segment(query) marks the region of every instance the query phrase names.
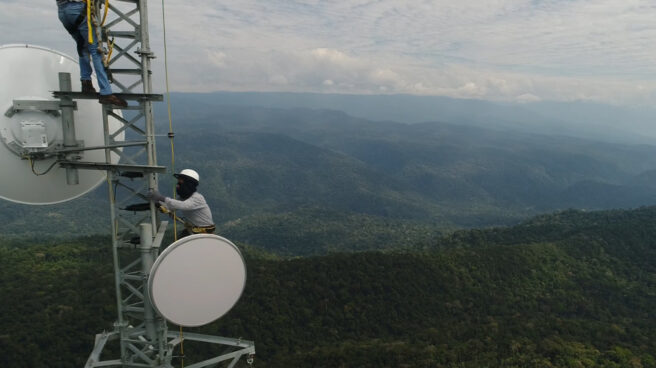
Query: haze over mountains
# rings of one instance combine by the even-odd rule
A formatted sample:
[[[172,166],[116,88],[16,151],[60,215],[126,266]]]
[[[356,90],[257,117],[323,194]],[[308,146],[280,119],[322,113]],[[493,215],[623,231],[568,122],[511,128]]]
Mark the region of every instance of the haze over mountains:
[[[656,162],[654,146],[610,143],[564,136],[519,132],[499,127],[496,120],[489,118],[491,129],[447,122],[429,122],[410,124],[357,118],[338,111],[322,109],[285,109],[245,106],[240,94],[185,95],[173,95],[173,105],[185,107],[177,112],[177,132],[176,147],[193,162],[197,162],[210,172],[219,165],[218,187],[230,188],[231,198],[245,201],[262,196],[251,204],[267,212],[279,213],[307,205],[354,213],[459,227],[486,226],[513,223],[538,213],[570,208],[592,209],[642,206],[654,203],[656,193],[651,179]],[[216,161],[200,159],[209,148]],[[292,104],[287,95],[281,95],[279,105]],[[276,96],[265,94],[271,104]],[[243,212],[238,208],[231,208],[232,214]],[[242,190],[258,188],[247,195]],[[361,98],[353,96],[352,106]],[[235,182],[237,178],[254,180]],[[236,157],[246,160],[238,163]]]
[[[563,102],[543,101],[528,101],[524,103],[502,103],[470,99],[459,99],[435,96],[387,95],[355,95],[306,93],[219,92],[215,93],[174,93],[171,98],[182,105],[207,106],[225,105],[266,107],[283,109],[296,108],[323,109],[342,111],[353,116],[375,121],[392,121],[404,123],[416,123],[434,121],[479,126],[487,128],[571,136],[589,139],[622,143],[640,143],[651,144],[656,141],[656,108],[644,106],[618,106],[582,101]]]
[[[172,96],[177,170],[191,166],[201,173],[201,191],[209,201],[221,234],[284,254],[314,254],[331,250],[376,249],[396,246],[405,235],[422,233],[427,238],[439,232],[456,228],[515,224],[537,214],[572,208],[588,209],[631,208],[656,204],[656,147],[535,133],[510,128],[488,111],[511,111],[509,107],[474,101],[452,100],[455,106],[445,107],[446,100],[438,98],[435,106],[429,107],[424,97],[398,96],[398,101],[377,105],[379,114],[396,111],[398,116],[415,104],[446,113],[433,121],[410,124],[388,120],[378,121],[357,117],[336,110],[284,107],[293,103],[311,105],[315,95],[217,94],[176,94]],[[3,221],[0,228],[6,234],[25,235],[25,224],[33,220],[45,225],[28,233],[65,234],[92,234],[108,232],[106,189],[99,189],[84,198],[58,206],[28,207],[1,202]],[[393,101],[391,96],[327,96],[325,104],[335,99],[344,110],[357,107],[373,113],[371,101]],[[165,104],[157,104],[156,111],[158,133],[163,135],[169,130]],[[158,139],[159,164],[170,166],[170,149],[165,138]],[[455,110],[477,118],[477,126],[465,124],[465,120],[448,121]],[[161,192],[171,194],[173,186],[170,176],[164,174],[161,178]],[[364,225],[373,232],[362,234],[357,231]],[[315,239],[312,250],[306,245],[309,238]],[[520,106],[512,107],[519,110],[518,117],[527,112]],[[255,106],[275,103],[282,108]],[[530,123],[539,126],[539,115],[535,121],[526,119]]]

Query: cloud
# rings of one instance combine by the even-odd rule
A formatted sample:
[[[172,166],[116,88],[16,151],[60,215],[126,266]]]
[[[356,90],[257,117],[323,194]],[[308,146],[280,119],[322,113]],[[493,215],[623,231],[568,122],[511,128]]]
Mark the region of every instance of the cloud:
[[[656,99],[656,49],[652,45],[656,35],[653,19],[656,15],[656,3],[650,0],[567,0],[478,0],[411,2],[388,0],[347,0],[339,1],[291,0],[283,2],[267,0],[201,0],[193,1],[171,0],[166,2],[167,53],[171,89],[181,91],[281,91],[351,93],[406,93],[510,101],[585,99],[620,104],[653,104]],[[57,20],[56,5],[44,6],[39,0],[0,1],[0,43],[33,43],[74,54],[74,45]],[[149,4],[151,47],[158,57],[153,62],[155,89],[163,87],[163,30],[161,4],[153,2]]]
[[[206,50],[207,56],[209,63],[219,68],[222,68],[227,66],[226,62],[227,56],[224,52],[213,50]]]
[[[536,102],[541,100],[541,98],[535,95],[529,93],[525,93],[520,95],[515,98],[516,101],[522,103]]]

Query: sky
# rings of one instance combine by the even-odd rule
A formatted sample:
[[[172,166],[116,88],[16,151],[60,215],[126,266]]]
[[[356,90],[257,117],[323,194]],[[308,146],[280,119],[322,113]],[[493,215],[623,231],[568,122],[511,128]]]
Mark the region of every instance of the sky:
[[[650,0],[407,0],[166,0],[164,4],[169,84],[171,91],[187,92],[234,91],[277,91],[355,94],[414,94],[513,102],[585,100],[623,106],[647,106],[656,103],[656,1]],[[0,44],[28,43],[48,47],[71,55],[75,54],[74,44],[57,19],[57,8],[54,0],[0,0]],[[155,92],[165,90],[162,1],[149,1],[150,44],[157,57],[153,64]]]

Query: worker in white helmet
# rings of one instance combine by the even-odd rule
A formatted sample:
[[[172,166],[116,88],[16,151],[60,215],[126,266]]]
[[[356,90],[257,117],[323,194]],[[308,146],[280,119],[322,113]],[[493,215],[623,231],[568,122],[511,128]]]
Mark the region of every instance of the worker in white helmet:
[[[199,181],[199,175],[196,171],[189,169],[185,169],[178,174],[174,174],[178,181],[176,188],[176,192],[179,196],[180,200],[164,196],[155,190],[151,191],[148,196],[150,200],[161,204],[164,208],[165,212],[179,211],[184,219],[185,229],[180,233],[179,238],[193,234],[212,233],[215,231],[215,227],[210,209],[204,197],[196,191]]]

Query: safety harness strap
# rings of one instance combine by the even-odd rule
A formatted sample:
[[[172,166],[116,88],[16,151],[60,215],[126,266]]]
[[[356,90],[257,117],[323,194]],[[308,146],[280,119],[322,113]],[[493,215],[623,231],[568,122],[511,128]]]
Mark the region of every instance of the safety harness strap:
[[[193,226],[192,224],[186,223],[185,224],[185,229],[190,232],[196,234],[210,234],[214,233],[215,229],[215,225],[206,226],[202,227]]]

